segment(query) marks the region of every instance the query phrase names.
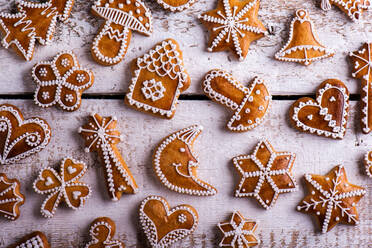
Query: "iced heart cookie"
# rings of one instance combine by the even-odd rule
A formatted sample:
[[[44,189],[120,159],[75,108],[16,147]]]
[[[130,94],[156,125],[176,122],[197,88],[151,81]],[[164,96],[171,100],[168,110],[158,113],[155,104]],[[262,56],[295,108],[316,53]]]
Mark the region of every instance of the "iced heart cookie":
[[[18,242],[15,244],[9,246],[8,248],[50,248],[50,245],[46,237],[42,232],[37,231],[23,237],[19,242]]]
[[[324,176],[320,175],[308,174],[304,175],[309,193],[300,203],[297,207],[297,210],[306,213],[314,215],[317,219],[321,227],[322,233],[325,233],[329,231],[339,222],[352,225],[358,224],[359,220],[358,213],[356,207],[356,205],[362,197],[366,194],[366,190],[359,186],[351,184],[347,179],[345,168],[341,165],[340,165],[333,168],[329,173]]]
[[[367,175],[372,178],[372,151],[368,151],[370,152],[366,153],[364,160],[364,163]]]
[[[297,191],[297,185],[293,175],[292,170],[295,159],[295,154],[290,152],[277,152],[266,139],[259,142],[251,155],[241,155],[233,158],[233,163],[240,175],[240,181],[236,189],[235,194],[236,197],[254,197],[265,209],[269,209],[273,207],[280,194]]]
[[[18,162],[19,160],[38,152],[46,147],[50,140],[51,136],[51,128],[45,120],[37,117],[30,118],[25,120],[19,109],[12,105],[8,104],[2,104],[0,107],[0,164],[9,164]]]
[[[99,217],[92,222],[90,226],[90,233],[91,241],[87,244],[86,244],[85,248],[125,248],[125,244],[118,240],[113,240],[116,231],[116,227],[115,222],[111,219],[107,217]]]
[[[241,132],[250,130],[261,124],[269,110],[271,101],[271,96],[263,80],[257,77],[246,87],[238,81],[232,77],[232,75],[222,70],[212,70],[206,75],[204,80],[202,83],[202,88],[206,95],[216,102],[226,106],[235,112],[231,119],[227,124],[227,128],[232,131]]]
[[[171,209],[167,201],[163,197],[157,196],[150,196],[142,201],[139,212],[140,222],[143,230],[151,247],[156,248],[165,248],[193,233],[197,226],[198,222],[198,215],[196,210],[191,205],[180,205]]]
[[[190,7],[198,0],[157,0],[158,4],[159,4],[165,9],[169,10],[173,12],[178,11],[182,11]]]
[[[98,155],[103,163],[108,193],[112,200],[116,201],[120,199],[123,193],[130,194],[138,193],[138,187],[133,176],[116,145],[124,138],[120,134],[120,132],[116,130],[117,121],[117,117],[102,117],[95,113],[89,117],[89,121],[79,129],[79,132],[85,141],[85,152],[95,151]]]
[[[92,14],[105,20],[93,42],[91,52],[94,60],[99,63],[107,66],[114,65],[122,61],[126,53],[129,46],[133,30],[145,35],[150,35],[152,32],[152,16],[150,11],[141,0],[96,0],[92,8]]]
[[[342,11],[348,15],[353,21],[357,21],[362,19],[362,13],[367,10],[371,8],[371,4],[370,0],[322,0],[321,3],[321,8],[326,11],[327,11],[331,9],[331,5],[335,5],[336,6]]]
[[[91,191],[90,186],[78,180],[86,173],[87,166],[82,162],[69,158],[64,158],[61,164],[59,173],[52,168],[48,167],[40,171],[38,178],[34,182],[33,187],[36,192],[40,194],[49,194],[41,206],[41,212],[43,216],[49,218],[53,217],[58,206],[61,201],[65,202],[67,206],[75,210],[82,208],[86,201],[90,197]]]
[[[214,187],[203,181],[198,178],[197,175],[198,161],[193,151],[193,145],[196,139],[202,131],[202,126],[195,125],[181,130],[170,135],[163,140],[158,146],[153,157],[153,164],[156,174],[159,179],[166,187],[179,193],[183,193],[192,195],[205,196],[215,195],[217,191]]]
[[[34,97],[34,102],[39,106],[44,108],[56,105],[66,111],[75,111],[81,106],[81,96],[84,91],[92,86],[94,81],[93,73],[89,70],[85,69],[80,66],[76,57],[73,52],[62,52],[57,54],[52,61],[45,61],[37,63],[32,70],[32,76],[37,86]]]
[[[125,103],[134,109],[153,114],[160,117],[171,119],[175,114],[179,96],[184,91],[190,86],[191,80],[184,66],[182,52],[176,40],[168,39],[157,45],[142,57],[133,61],[132,66],[133,77],[125,99]]]
[[[19,208],[23,205],[25,201],[25,197],[20,191],[20,182],[16,179],[9,179],[4,173],[0,173],[0,215],[11,220],[16,220],[20,216],[20,212]]]
[[[246,248],[255,246],[260,244],[260,240],[256,237],[255,232],[257,228],[257,223],[256,221],[244,218],[242,214],[238,211],[235,211],[232,215],[230,221],[226,222],[219,222],[218,227],[223,234],[223,238],[219,244],[219,247],[242,248]]]
[[[308,13],[305,9],[300,9],[296,11],[296,16],[292,20],[290,27],[289,34],[289,38],[286,44],[280,51],[275,54],[275,58],[282,61],[291,62],[295,62],[299,63],[303,65],[309,65],[313,62],[333,56],[334,54],[333,50],[327,48],[318,41],[317,35],[315,29],[314,24],[310,18]]]
[[[52,39],[56,28],[57,20],[66,21],[69,16],[75,0],[50,0],[39,3],[28,0],[21,0],[16,2],[18,13],[8,13],[0,12],[0,32],[3,36],[2,45],[6,48],[12,47],[18,54],[28,61],[32,59],[34,53],[36,40],[43,45],[48,44]]]
[[[318,86],[315,100],[308,97],[299,98],[291,107],[289,113],[293,127],[301,131],[315,134],[321,136],[342,139],[345,135],[348,116],[349,104],[349,93],[347,88],[344,83],[336,79],[328,79]]]
[[[208,48],[208,51],[212,52],[230,50],[234,52],[241,61],[246,58],[251,42],[262,38],[268,33],[261,21],[257,19],[260,1],[258,0],[218,0],[218,4],[216,9],[203,13],[198,17],[201,21],[210,32],[210,36]]]

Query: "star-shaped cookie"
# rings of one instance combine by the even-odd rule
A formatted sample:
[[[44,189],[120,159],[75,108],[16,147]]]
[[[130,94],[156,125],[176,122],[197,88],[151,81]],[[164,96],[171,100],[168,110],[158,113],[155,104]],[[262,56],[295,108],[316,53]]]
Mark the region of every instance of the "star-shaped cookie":
[[[255,197],[265,209],[270,209],[275,203],[280,193],[293,192],[297,190],[297,185],[291,171],[295,160],[295,154],[288,152],[276,152],[267,140],[263,140],[258,143],[252,155],[243,155],[233,158],[233,162],[240,175],[240,182],[237,187],[235,193],[236,197]]]
[[[305,176],[306,184],[310,193],[303,199],[297,207],[298,211],[315,215],[319,222],[323,233],[330,231],[338,222],[354,225],[357,224],[359,220],[356,205],[359,201],[366,193],[365,189],[359,186],[351,184],[347,179],[345,170],[343,166],[340,165],[333,168],[329,173],[324,176],[320,175],[306,174]]]
[[[262,22],[257,18],[260,0],[219,0],[216,9],[203,13],[198,17],[210,32],[210,39],[208,47],[208,51],[212,52],[217,51],[221,51],[229,49],[235,52],[235,53],[240,60],[244,60],[247,55],[249,49],[250,43],[263,37],[268,33]]]

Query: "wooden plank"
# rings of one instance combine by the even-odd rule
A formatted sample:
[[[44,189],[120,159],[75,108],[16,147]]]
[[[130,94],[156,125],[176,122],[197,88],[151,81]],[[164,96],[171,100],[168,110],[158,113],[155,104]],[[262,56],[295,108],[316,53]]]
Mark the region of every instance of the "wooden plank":
[[[22,191],[26,196],[26,203],[21,209],[21,217],[13,223],[0,219],[0,247],[6,246],[25,234],[37,229],[46,233],[53,247],[82,247],[88,240],[88,231],[89,223],[98,216],[108,216],[116,221],[118,237],[124,241],[128,247],[145,247],[144,237],[138,226],[138,208],[140,203],[146,196],[154,194],[166,197],[172,206],[184,203],[193,205],[199,211],[200,223],[194,234],[172,247],[216,247],[221,237],[216,227],[217,223],[228,219],[232,211],[239,210],[247,217],[256,219],[260,223],[257,233],[262,241],[261,247],[367,247],[372,244],[372,215],[370,209],[372,202],[372,182],[365,174],[361,161],[366,151],[371,148],[372,136],[361,134],[358,122],[357,104],[352,101],[347,133],[344,139],[339,141],[302,133],[289,126],[287,113],[291,101],[274,101],[272,110],[264,124],[249,132],[238,134],[229,132],[223,127],[232,113],[227,113],[223,107],[209,101],[182,101],[173,120],[159,119],[130,109],[117,100],[84,100],[81,110],[71,113],[66,113],[53,108],[46,110],[36,107],[31,101],[19,100],[7,101],[19,107],[26,117],[39,116],[49,121],[53,131],[53,137],[48,147],[38,154],[23,160],[18,164],[0,166],[0,171],[17,178],[22,182]],[[277,151],[291,151],[297,154],[294,170],[294,175],[300,185],[298,192],[281,195],[273,209],[266,211],[254,200],[233,197],[233,192],[238,180],[237,173],[233,168],[230,158],[242,154],[249,154],[260,138],[268,138]],[[326,174],[336,164],[344,164],[350,182],[366,187],[367,193],[358,205],[361,221],[357,227],[339,225],[327,234],[318,233],[312,217],[298,212],[294,209],[305,194],[302,179],[304,173]],[[200,124],[206,127],[194,146],[199,158],[200,165],[199,170],[200,178],[205,179],[218,189],[218,195],[211,197],[196,197],[179,194],[169,190],[160,184],[154,173],[151,163],[152,153],[158,142],[170,133],[193,124]],[[119,123],[118,128],[124,136],[124,141],[118,145],[141,189],[138,194],[124,197],[118,202],[111,202],[107,195],[101,167],[95,155],[84,153],[82,140],[77,133],[78,128],[85,122],[85,117],[93,111],[103,115],[114,115],[118,117]],[[70,156],[85,161],[89,166],[88,172],[82,179],[93,187],[93,195],[82,210],[74,211],[64,207],[59,207],[54,218],[48,220],[42,217],[39,210],[44,197],[35,193],[31,186],[41,168],[48,166],[56,166],[64,156]]]
[[[262,39],[252,45],[247,58],[244,62],[237,61],[233,55],[227,52],[215,53],[207,53],[206,48],[208,34],[197,18],[198,14],[215,7],[217,1],[200,0],[190,9],[184,12],[174,14],[163,11],[153,0],[146,2],[153,12],[154,20],[154,32],[151,37],[145,37],[137,33],[134,34],[129,50],[124,61],[116,66],[108,67],[101,66],[92,60],[90,53],[91,43],[102,21],[90,14],[91,3],[83,0],[76,0],[71,17],[66,24],[58,24],[57,31],[53,43],[48,46],[37,46],[34,60],[26,63],[13,52],[0,48],[0,88],[2,94],[20,94],[33,92],[35,87],[30,75],[31,68],[38,61],[51,59],[58,51],[72,49],[78,56],[82,65],[92,69],[96,76],[96,84],[85,93],[105,93],[116,94],[126,92],[131,78],[129,62],[142,55],[157,43],[167,38],[174,38],[179,41],[184,52],[185,64],[192,78],[192,84],[190,88],[185,94],[201,94],[200,81],[209,70],[217,68],[222,68],[232,72],[237,79],[243,82],[248,82],[256,75],[260,76],[266,80],[273,94],[283,95],[294,94],[309,94],[314,92],[317,85],[327,78],[337,78],[345,82],[351,93],[358,93],[358,82],[350,78],[350,72],[346,57],[349,52],[358,49],[362,43],[368,41],[371,37],[372,26],[368,23],[360,24],[351,22],[345,14],[335,8],[326,12],[315,6],[314,2],[304,2],[299,6],[297,0],[279,1],[262,0],[259,15],[265,26],[275,26],[275,34]],[[336,50],[336,55],[332,58],[315,63],[308,67],[291,63],[276,61],[274,55],[285,43],[288,35],[289,23],[294,11],[300,7],[309,9],[312,18],[317,28],[320,41],[326,45]],[[0,3],[1,11],[7,11],[11,5],[6,0]],[[369,21],[372,17],[372,12],[364,14],[365,20]]]

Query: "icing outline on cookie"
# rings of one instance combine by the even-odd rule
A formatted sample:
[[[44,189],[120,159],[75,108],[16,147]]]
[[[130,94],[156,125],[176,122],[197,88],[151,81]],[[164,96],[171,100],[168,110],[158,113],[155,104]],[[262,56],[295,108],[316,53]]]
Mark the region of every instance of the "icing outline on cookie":
[[[4,173],[0,173],[0,214],[12,221],[16,220],[20,215],[20,212],[19,207],[23,205],[25,201],[25,197],[20,191],[20,183],[18,180],[14,179],[9,179]],[[9,204],[14,206],[11,207],[11,211],[9,211],[8,206]]]
[[[371,8],[371,4],[369,0],[322,0],[321,3],[321,9],[325,11],[329,11],[331,8],[331,4],[335,5],[348,15],[350,19],[354,21],[358,21],[362,18],[362,14],[364,10],[367,10]]]
[[[168,10],[168,9],[173,12],[180,11],[182,11],[191,7],[197,0],[186,0],[188,1],[184,4],[176,6],[174,6],[169,3],[167,3],[167,0],[157,0],[158,4],[162,6],[164,9]]]
[[[368,175],[371,179],[372,177],[372,151],[370,151],[366,153],[364,159],[364,164],[367,176]]]
[[[90,227],[89,233],[91,238],[91,241],[87,244],[86,244],[85,248],[111,248],[109,247],[118,248],[125,248],[124,244],[119,240],[112,240],[113,236],[114,236],[116,231],[116,227],[115,222],[111,219],[107,217],[99,217],[93,221]],[[106,228],[107,232],[105,235],[104,229],[102,232],[101,227]],[[97,236],[104,235],[105,238],[101,239],[100,237]]]
[[[9,248],[50,248],[50,245],[46,237],[43,233],[39,231],[36,231],[32,233],[23,237],[19,242],[8,247]]]

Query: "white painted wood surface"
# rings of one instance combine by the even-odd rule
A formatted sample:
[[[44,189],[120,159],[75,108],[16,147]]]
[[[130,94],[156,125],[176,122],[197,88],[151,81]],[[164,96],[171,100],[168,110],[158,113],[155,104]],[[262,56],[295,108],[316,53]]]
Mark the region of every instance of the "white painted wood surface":
[[[174,119],[170,120],[159,119],[130,109],[119,100],[84,100],[81,109],[73,113],[66,113],[54,108],[45,110],[37,107],[31,100],[16,100],[8,101],[0,100],[0,104],[7,102],[19,106],[25,117],[38,116],[45,118],[51,125],[53,132],[51,143],[43,151],[16,164],[1,166],[0,171],[19,179],[22,184],[22,191],[26,196],[26,203],[21,209],[21,216],[15,223],[0,219],[0,247],[5,247],[25,234],[37,229],[45,232],[53,247],[58,248],[82,247],[88,240],[88,230],[90,222],[98,216],[108,216],[115,220],[117,225],[117,237],[123,240],[128,247],[145,247],[144,237],[139,228],[138,219],[138,208],[140,203],[146,196],[154,194],[166,197],[172,206],[184,203],[193,205],[199,211],[200,223],[194,234],[172,247],[216,247],[221,237],[216,224],[229,218],[232,211],[239,210],[247,217],[256,219],[259,223],[257,233],[262,242],[261,247],[370,247],[372,243],[372,180],[366,176],[361,162],[366,151],[371,148],[372,136],[360,134],[357,103],[352,102],[346,137],[339,141],[302,133],[289,126],[287,114],[291,101],[274,101],[272,109],[263,125],[250,132],[238,134],[227,131],[224,126],[231,115],[220,105],[207,101],[181,101]],[[294,175],[300,186],[298,192],[281,195],[273,209],[266,211],[253,199],[237,198],[233,197],[233,192],[238,180],[238,175],[231,162],[231,158],[237,155],[251,153],[259,138],[268,138],[277,151],[294,151],[297,155],[294,167]],[[309,215],[297,212],[295,208],[305,194],[302,177],[304,173],[326,174],[336,164],[344,164],[350,182],[365,187],[368,192],[358,205],[361,220],[358,226],[339,225],[327,234],[320,234],[313,218]],[[199,157],[200,166],[199,171],[200,177],[215,186],[219,191],[217,195],[212,197],[195,197],[176,193],[167,189],[158,181],[153,170],[151,160],[153,150],[163,138],[173,132],[193,124],[200,124],[206,127],[195,143],[195,150]],[[77,131],[91,111],[104,115],[114,115],[118,117],[119,123],[118,128],[124,136],[124,141],[118,146],[140,186],[138,195],[123,196],[119,202],[112,202],[107,195],[101,166],[93,153],[84,153],[83,142]],[[48,166],[58,166],[60,161],[66,155],[86,162],[90,168],[82,180],[92,186],[93,194],[82,210],[76,211],[60,206],[52,219],[44,219],[40,213],[40,206],[45,196],[36,194],[32,188],[32,184],[41,168]]]

